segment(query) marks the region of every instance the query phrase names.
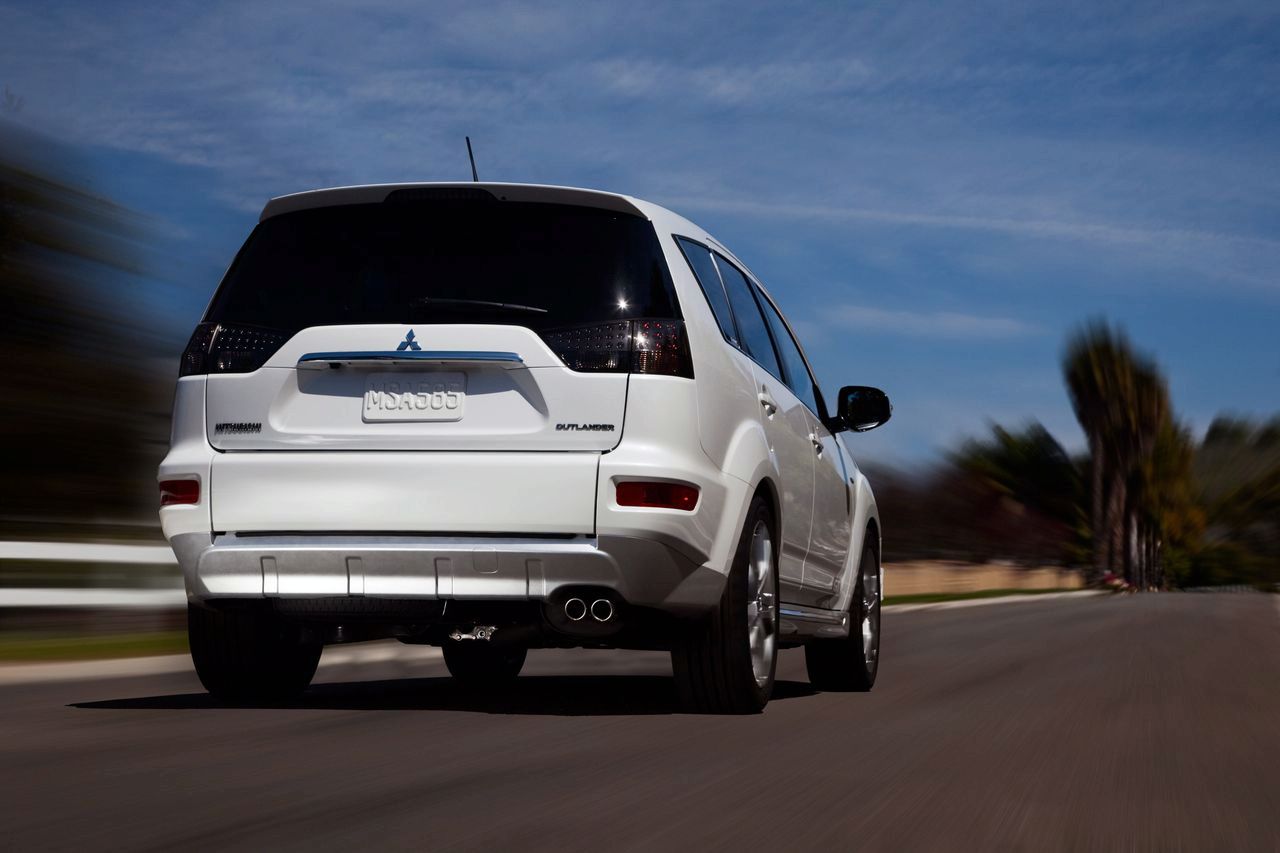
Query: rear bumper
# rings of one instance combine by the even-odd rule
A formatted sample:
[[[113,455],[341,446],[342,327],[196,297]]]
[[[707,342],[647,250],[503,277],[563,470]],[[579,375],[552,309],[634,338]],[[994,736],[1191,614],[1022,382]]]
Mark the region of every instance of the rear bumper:
[[[718,603],[726,577],[659,539],[625,536],[550,538],[316,535],[217,535],[186,533],[172,536],[171,543],[183,571],[188,597],[196,602],[216,599],[349,597],[434,600],[545,601],[565,586],[609,587],[629,604],[654,608],[676,615],[695,615]]]

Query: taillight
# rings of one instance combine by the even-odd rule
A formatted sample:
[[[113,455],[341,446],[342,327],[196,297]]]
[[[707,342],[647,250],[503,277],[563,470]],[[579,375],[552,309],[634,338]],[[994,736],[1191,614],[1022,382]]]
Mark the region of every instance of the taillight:
[[[200,481],[188,479],[181,480],[165,480],[159,482],[160,500],[161,506],[192,504],[198,504],[200,495]]]
[[[633,320],[632,325],[632,357],[631,372],[636,373],[693,377],[692,366],[682,320]]]
[[[246,373],[255,371],[288,340],[290,334],[278,330],[252,326],[203,322],[198,324],[181,358],[179,376],[221,373]]]
[[[623,482],[616,485],[616,500],[619,506],[663,508],[691,511],[696,507],[699,493],[698,488],[685,484],[658,482]]]
[[[631,321],[618,321],[581,326],[540,334],[546,343],[569,368],[578,371],[601,372],[628,372],[630,363]]]
[[[541,333],[542,338],[568,367],[576,371],[597,372],[625,372],[677,376],[693,378],[693,371],[683,321],[669,319],[637,319],[593,324]]]

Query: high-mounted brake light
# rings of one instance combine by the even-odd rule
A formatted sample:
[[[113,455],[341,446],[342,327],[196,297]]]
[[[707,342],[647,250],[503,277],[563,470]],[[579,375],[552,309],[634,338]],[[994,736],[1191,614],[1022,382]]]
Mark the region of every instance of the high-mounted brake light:
[[[168,480],[160,481],[159,485],[161,506],[198,504],[200,495],[200,481],[188,479],[181,480]]]
[[[663,508],[691,511],[697,506],[699,491],[696,487],[683,484],[660,482],[621,482],[616,485],[616,499],[619,506]]]
[[[593,324],[541,333],[541,337],[571,370],[586,372],[627,372],[693,378],[693,369],[682,321],[669,319],[636,319]]]
[[[291,336],[287,333],[273,329],[244,325],[202,322],[198,324],[181,358],[179,376],[222,373],[248,373],[259,369]]]

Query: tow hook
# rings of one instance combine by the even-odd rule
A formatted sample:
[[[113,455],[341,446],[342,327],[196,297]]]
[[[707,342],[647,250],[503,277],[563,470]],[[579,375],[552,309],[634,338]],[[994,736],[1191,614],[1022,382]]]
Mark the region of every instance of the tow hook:
[[[453,630],[449,635],[450,639],[456,641],[473,640],[490,641],[496,632],[496,626],[490,626],[475,625],[467,632],[457,629]]]

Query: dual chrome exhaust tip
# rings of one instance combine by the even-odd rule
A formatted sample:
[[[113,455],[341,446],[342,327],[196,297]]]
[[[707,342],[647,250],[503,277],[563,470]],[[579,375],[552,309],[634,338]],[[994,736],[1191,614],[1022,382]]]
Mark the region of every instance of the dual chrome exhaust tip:
[[[581,622],[589,616],[595,621],[601,623],[608,623],[614,618],[615,610],[613,603],[608,598],[597,598],[589,604],[583,599],[578,597],[571,597],[564,602],[564,615],[571,622]]]

